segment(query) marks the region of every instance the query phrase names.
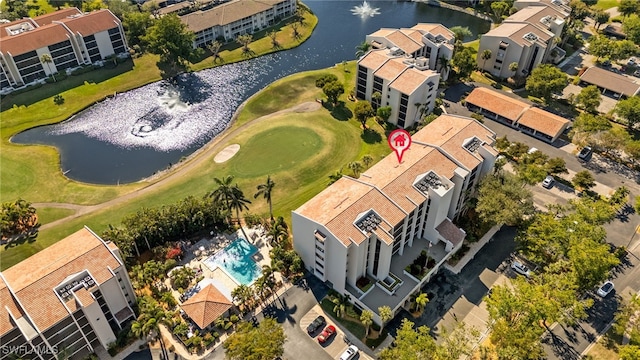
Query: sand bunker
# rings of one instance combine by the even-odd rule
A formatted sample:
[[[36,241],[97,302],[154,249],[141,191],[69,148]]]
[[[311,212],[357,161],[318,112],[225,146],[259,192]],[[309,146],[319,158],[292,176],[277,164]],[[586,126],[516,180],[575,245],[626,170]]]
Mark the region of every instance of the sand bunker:
[[[233,157],[239,150],[241,145],[237,144],[233,144],[228,146],[221,151],[215,156],[214,161],[216,163],[223,163],[227,161]]]

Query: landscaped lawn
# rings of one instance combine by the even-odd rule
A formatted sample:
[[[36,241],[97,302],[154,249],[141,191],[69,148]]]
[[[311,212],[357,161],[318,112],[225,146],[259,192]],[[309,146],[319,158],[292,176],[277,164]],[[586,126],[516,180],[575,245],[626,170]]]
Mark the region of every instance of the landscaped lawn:
[[[594,7],[605,10],[610,8],[617,7],[619,4],[619,0],[598,0],[598,1]]]
[[[43,225],[54,221],[71,215],[75,213],[75,210],[60,208],[47,207],[45,208],[41,208],[37,209],[37,213],[39,225]]]
[[[363,142],[361,124],[354,120],[344,121],[336,120],[326,108],[306,113],[285,113],[251,124],[239,134],[220,142],[220,148],[232,144],[241,144],[240,152],[226,163],[216,164],[213,160],[215,153],[190,170],[187,175],[178,177],[140,196],[91,214],[72,219],[54,227],[41,230],[37,240],[33,243],[21,245],[1,252],[2,257],[1,268],[5,269],[32,254],[56,242],[86,225],[99,234],[110,224],[119,225],[123,217],[144,207],[149,208],[171,203],[190,195],[202,196],[215,188],[214,178],[220,178],[226,175],[234,175],[238,185],[252,202],[250,209],[251,213],[266,214],[268,210],[266,201],[252,198],[258,184],[264,182],[268,174],[276,184],[273,195],[274,214],[284,216],[290,223],[290,212],[327,187],[329,175],[343,168],[344,173],[350,174],[346,166],[349,162],[360,160],[365,153],[371,155],[376,162],[389,153],[383,128],[370,119],[368,127],[379,136],[368,136],[376,141]],[[298,81],[312,85],[310,75],[331,72],[342,78],[351,78],[356,63],[350,63],[346,73],[342,67],[293,75],[264,90],[276,97],[282,97],[280,110],[321,96],[322,91],[314,86],[304,91],[288,93],[285,98],[277,89],[298,88]],[[253,116],[275,110],[270,101],[264,101],[268,96],[261,93],[250,100],[245,109],[251,109]],[[103,186],[106,190],[117,191],[117,186]],[[239,118],[254,120],[244,116],[244,109]],[[354,87],[351,83],[347,86],[347,93]],[[353,107],[353,103],[346,101],[346,107]],[[238,122],[231,129],[238,127]]]

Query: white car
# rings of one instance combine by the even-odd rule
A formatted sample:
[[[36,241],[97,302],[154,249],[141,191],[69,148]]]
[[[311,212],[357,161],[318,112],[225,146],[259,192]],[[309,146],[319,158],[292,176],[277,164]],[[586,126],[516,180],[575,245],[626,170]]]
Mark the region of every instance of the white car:
[[[553,176],[548,175],[543,181],[542,184],[543,187],[548,189],[552,188],[555,182],[555,180]]]
[[[597,294],[602,297],[604,298],[608,296],[609,293],[613,290],[614,286],[614,285],[611,281],[607,281],[597,290]]]
[[[513,261],[511,265],[511,268],[517,273],[523,275],[527,278],[531,276],[531,270],[526,266],[522,263],[518,261]]]
[[[342,354],[339,359],[342,360],[352,360],[356,355],[359,351],[358,347],[354,345],[350,345]]]

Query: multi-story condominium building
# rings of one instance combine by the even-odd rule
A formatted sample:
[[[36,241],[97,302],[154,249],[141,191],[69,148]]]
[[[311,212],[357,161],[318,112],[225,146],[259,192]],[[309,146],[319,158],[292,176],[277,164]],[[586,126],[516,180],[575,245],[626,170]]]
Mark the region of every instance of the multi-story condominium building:
[[[181,16],[182,20],[196,36],[194,47],[203,47],[218,39],[226,41],[234,40],[240,35],[252,33],[273,25],[280,20],[293,16],[296,12],[296,0],[232,0],[210,8],[197,11]]]
[[[426,23],[420,23],[410,28],[393,29],[387,28],[383,28],[371,34],[366,36],[366,42],[371,44],[373,49],[382,49],[387,48],[407,57],[416,58],[427,58],[426,65],[432,70],[439,70],[444,80],[448,78],[448,71],[446,67],[442,70],[441,65],[443,61],[450,61],[453,55],[455,40],[455,34],[446,27],[440,24]]]
[[[516,75],[527,76],[535,67],[544,62],[558,62],[565,56],[565,51],[556,45],[555,39],[559,39],[569,13],[558,7],[543,3],[526,7],[509,17],[499,26],[482,35],[480,42],[477,61],[480,68],[498,77],[504,78]],[[491,59],[482,59],[482,55],[485,50],[490,50],[492,54]],[[509,64],[516,62],[519,66],[516,72],[509,69]]]
[[[429,69],[428,59],[423,57],[414,58],[406,57],[401,53],[392,48],[388,49],[371,50],[358,60],[356,87],[356,97],[370,101],[375,111],[379,107],[390,106],[392,111],[388,121],[402,128],[408,128],[420,121],[422,114],[432,112],[435,102],[440,76],[438,72]]]
[[[516,0],[513,5],[517,10],[521,10],[529,6],[551,6],[556,8],[563,12],[570,13],[572,8],[569,6],[570,0]]]
[[[13,356],[24,359],[58,359],[57,354],[64,353],[66,358],[81,359],[101,348],[102,352],[114,341],[124,322],[135,317],[131,306],[135,303],[135,294],[118,249],[113,243],[105,242],[89,229],[85,228],[0,273],[0,302],[2,306],[0,321],[0,343],[2,347],[0,359],[9,359]]]
[[[464,210],[466,200],[479,180],[493,169],[497,153],[494,147],[495,133],[473,119],[451,115],[442,115],[412,136],[412,143],[399,164],[395,153],[386,157],[356,178],[345,176],[292,212],[294,246],[310,272],[339,292],[349,296],[358,307],[373,311],[378,322],[378,306],[388,305],[394,312],[407,303],[411,294],[417,291],[462,244],[466,233],[451,222]],[[424,249],[435,262],[429,273],[422,278],[414,276],[405,270]],[[357,285],[366,278],[375,285],[366,290]]]
[[[128,53],[128,48],[120,20],[107,9],[84,13],[76,8],[69,8],[33,18],[26,18],[7,23],[0,24],[0,87],[2,93],[10,92],[17,88],[42,80],[54,73],[82,65],[95,63],[114,54]],[[50,62],[41,61],[44,54],[51,58]]]

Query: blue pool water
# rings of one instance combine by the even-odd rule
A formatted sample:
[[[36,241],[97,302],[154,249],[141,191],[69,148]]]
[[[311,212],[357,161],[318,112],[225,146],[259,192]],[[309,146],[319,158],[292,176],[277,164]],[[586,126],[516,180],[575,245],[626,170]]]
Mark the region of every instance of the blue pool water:
[[[248,285],[254,282],[261,274],[261,270],[257,263],[250,257],[259,250],[242,237],[230,244],[222,250],[203,261],[204,264],[212,270],[219,266],[238,283]]]

